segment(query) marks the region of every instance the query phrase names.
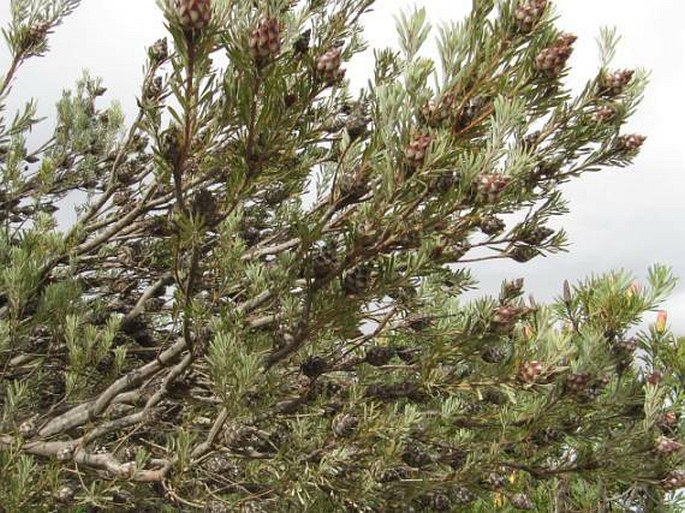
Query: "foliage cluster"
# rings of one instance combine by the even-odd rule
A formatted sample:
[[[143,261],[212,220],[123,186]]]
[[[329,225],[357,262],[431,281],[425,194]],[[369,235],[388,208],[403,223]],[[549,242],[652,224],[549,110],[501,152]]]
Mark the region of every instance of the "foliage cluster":
[[[601,67],[577,96],[563,84],[575,37],[557,30],[553,8],[546,0],[475,0],[469,17],[437,29],[437,60],[421,52],[432,31],[423,9],[398,16],[399,51],[378,48],[368,87],[356,93],[347,86],[345,64],[365,48],[360,20],[373,0],[159,0],[170,36],[149,47],[136,118],[127,124],[117,104],[103,105],[106,87],[88,74],[58,102],[54,135],[36,147],[27,136],[38,121],[33,101],[11,118],[4,112],[16,74],[27,60],[46,54],[49,35],[80,0],[11,0],[12,20],[3,32],[12,61],[0,84],[0,480],[0,511],[312,511],[665,511],[678,502],[669,492],[685,485],[681,422],[685,361],[682,344],[667,330],[665,313],[647,331],[635,332],[645,312],[657,310],[675,283],[667,268],[655,265],[643,285],[622,271],[563,286],[559,299],[546,306],[525,298],[521,280],[503,283],[500,295],[466,303],[459,296],[474,285],[468,263],[502,258],[521,263],[565,249],[566,235],[548,222],[567,211],[560,186],[588,172],[630,164],[645,138],[620,131],[639,103],[646,81],[645,72],[610,68],[616,34],[601,33]],[[59,205],[79,200],[77,221],[65,232],[58,230]]]

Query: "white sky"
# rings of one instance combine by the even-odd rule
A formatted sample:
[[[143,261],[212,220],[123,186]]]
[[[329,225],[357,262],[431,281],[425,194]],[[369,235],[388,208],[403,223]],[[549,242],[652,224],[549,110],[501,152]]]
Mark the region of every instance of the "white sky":
[[[685,148],[682,126],[685,121],[685,97],[681,92],[685,79],[685,33],[682,29],[685,5],[681,0],[558,0],[559,26],[579,36],[571,62],[573,69],[570,82],[576,86],[596,73],[598,60],[595,39],[602,25],[617,26],[622,36],[615,63],[618,68],[646,67],[652,74],[645,100],[627,129],[649,136],[644,148],[633,168],[610,170],[586,177],[566,188],[572,212],[561,221],[572,243],[569,253],[536,260],[525,266],[508,261],[489,263],[475,267],[483,291],[497,291],[502,278],[525,276],[528,290],[542,301],[559,293],[564,279],[575,280],[612,269],[625,268],[644,278],[649,264],[658,262],[670,265],[683,280],[666,306],[671,324],[678,334],[685,335]],[[15,85],[13,105],[29,97],[38,97],[40,114],[51,117],[56,102],[63,89],[72,87],[84,68],[103,78],[108,90],[107,98],[120,100],[129,119],[133,117],[146,46],[164,34],[155,0],[83,0],[82,5],[51,38],[52,57],[33,61],[24,69]],[[367,37],[372,47],[393,45],[395,41],[393,14],[412,5],[425,6],[433,23],[460,18],[471,6],[470,0],[377,0],[374,11],[366,17]],[[365,75],[372,69],[368,58],[360,58],[348,73],[356,83],[363,83]],[[0,0],[0,24],[4,26],[9,18],[9,0]],[[6,69],[8,54],[0,50],[0,69]],[[35,131],[38,138],[49,133],[47,125]]]

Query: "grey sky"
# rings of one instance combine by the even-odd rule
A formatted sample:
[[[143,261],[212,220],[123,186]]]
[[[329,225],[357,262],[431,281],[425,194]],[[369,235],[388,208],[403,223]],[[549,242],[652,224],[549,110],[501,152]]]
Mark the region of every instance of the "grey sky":
[[[643,278],[650,263],[658,262],[670,265],[683,280],[666,306],[672,327],[680,334],[685,334],[685,155],[682,126],[685,115],[685,99],[681,92],[685,79],[685,33],[681,29],[685,6],[680,0],[654,0],[648,3],[635,0],[560,0],[556,2],[562,28],[579,36],[570,64],[574,68],[570,82],[576,87],[596,72],[598,61],[595,39],[602,25],[616,25],[623,36],[614,65],[621,68],[641,66],[651,70],[651,81],[645,100],[627,129],[649,136],[643,151],[633,168],[611,170],[588,176],[566,188],[572,212],[560,222],[569,233],[572,244],[570,253],[537,260],[525,265],[503,262],[488,263],[475,268],[483,290],[496,291],[502,278],[524,276],[529,290],[540,299],[547,299],[559,293],[563,279],[575,280],[612,269],[626,268]],[[121,101],[128,118],[132,118],[146,47],[164,33],[155,0],[83,0],[82,6],[51,39],[52,57],[33,61],[23,70],[15,87],[15,99],[38,98],[40,113],[50,117],[61,91],[72,86],[84,68],[103,78],[108,89],[107,98]],[[461,18],[472,3],[466,0],[377,0],[374,12],[367,16],[367,36],[372,47],[393,45],[395,41],[393,14],[412,5],[424,5],[434,23]],[[371,59],[362,57],[353,64],[350,75],[355,83],[363,84]],[[5,25],[9,17],[8,0],[0,1],[0,24]],[[8,57],[4,48],[0,55],[0,69],[6,68]],[[37,137],[48,133],[48,126],[36,130]]]

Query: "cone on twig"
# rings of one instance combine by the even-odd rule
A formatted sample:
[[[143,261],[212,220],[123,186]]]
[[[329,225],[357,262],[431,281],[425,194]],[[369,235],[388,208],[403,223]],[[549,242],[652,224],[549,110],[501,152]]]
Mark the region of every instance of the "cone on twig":
[[[334,418],[332,422],[332,430],[337,437],[349,437],[355,434],[359,426],[359,419],[355,414],[349,413],[341,413]]]
[[[657,425],[662,432],[666,435],[673,436],[678,427],[679,421],[678,414],[671,410],[669,410],[661,414],[658,419]]]
[[[600,123],[605,123],[613,118],[615,114],[615,110],[612,106],[608,105],[604,105],[595,111],[592,117],[593,121]]]
[[[368,266],[362,265],[355,268],[346,274],[343,279],[342,287],[345,293],[349,295],[358,295],[364,292],[370,284],[371,280],[371,270]]]
[[[176,0],[176,7],[179,20],[185,31],[201,30],[209,24],[212,14],[211,0]]]
[[[330,275],[334,270],[337,263],[337,257],[335,248],[332,244],[328,244],[320,248],[317,248],[313,253],[311,259],[312,277],[316,279],[322,279]]]
[[[343,171],[339,178],[338,186],[340,193],[342,205],[341,206],[350,204],[356,202],[366,194],[369,189],[366,177],[363,172],[361,166],[357,166],[351,170],[347,170]]]
[[[19,46],[21,52],[27,52],[30,54],[35,54],[41,51],[40,49],[43,43],[45,43],[48,32],[50,28],[50,24],[46,22],[38,22],[23,33],[23,37],[20,39]]]
[[[633,70],[624,69],[612,72],[604,72],[600,79],[600,93],[605,96],[610,97],[614,97],[620,95],[631,80],[634,74]]]
[[[382,366],[387,364],[392,358],[395,354],[395,350],[393,348],[382,346],[371,347],[366,353],[365,358],[366,362],[373,366]]]
[[[160,64],[168,58],[168,46],[166,38],[161,38],[155,42],[152,46],[148,48],[148,55],[151,60],[156,64]]]
[[[551,76],[557,76],[562,72],[567,61],[573,51],[572,45],[577,38],[573,34],[562,33],[552,45],[541,50],[535,58],[535,66],[537,70]]]
[[[316,72],[323,80],[328,85],[332,85],[341,80],[345,74],[345,70],[341,68],[342,62],[342,50],[339,46],[324,53],[317,58],[316,63]]]
[[[505,230],[506,226],[503,220],[497,217],[493,216],[489,216],[480,220],[479,224],[480,230],[485,234],[491,236],[497,235],[501,233]]]
[[[542,16],[547,6],[547,0],[527,0],[519,5],[514,12],[514,18],[518,28],[521,33],[526,33],[530,32],[540,19]]]
[[[493,203],[498,199],[509,182],[509,178],[500,173],[495,172],[493,173],[484,173],[479,176],[477,183],[477,190],[479,197],[487,203]]]
[[[518,238],[519,241],[531,245],[539,245],[554,234],[554,230],[544,226],[542,226],[529,230],[524,230]]]
[[[269,18],[261,21],[250,35],[249,44],[251,53],[253,57],[258,63],[265,62],[270,59],[275,58],[280,52],[281,48],[279,24],[277,19],[273,18]]]
[[[515,245],[506,252],[508,256],[515,261],[520,263],[524,263],[529,261],[541,253],[538,250],[531,246],[527,245]]]
[[[542,363],[536,360],[529,361],[523,362],[519,370],[519,376],[521,380],[527,383],[533,383],[539,378],[542,373],[543,368]]]
[[[656,452],[662,455],[667,456],[681,450],[683,446],[680,442],[664,436],[662,436],[655,442],[655,448]]]
[[[432,140],[432,136],[429,134],[420,134],[411,141],[405,150],[405,156],[409,163],[414,167],[419,167],[425,162],[425,158]]]
[[[531,499],[525,494],[521,493],[518,493],[507,497],[510,503],[514,508],[525,510],[533,510],[535,507],[535,505]]]
[[[584,391],[590,382],[592,378],[592,374],[585,372],[577,372],[569,375],[566,380],[566,386],[568,390],[574,393],[580,393]]]
[[[663,487],[668,490],[674,490],[685,486],[685,470],[675,470],[670,472],[662,482]]]
[[[307,29],[299,35],[293,44],[293,48],[296,53],[303,54],[307,53],[309,51],[311,36],[311,30]]]
[[[501,305],[496,308],[491,319],[491,327],[497,332],[504,333],[510,331],[520,316],[527,312],[527,308],[510,305]]]
[[[615,143],[615,146],[618,151],[628,154],[636,153],[641,147],[645,141],[646,137],[642,135],[638,134],[626,134],[628,135],[623,135],[618,138]]]
[[[328,368],[328,362],[324,358],[317,356],[309,356],[301,365],[302,373],[306,376],[310,378],[314,378],[320,375],[325,372]]]

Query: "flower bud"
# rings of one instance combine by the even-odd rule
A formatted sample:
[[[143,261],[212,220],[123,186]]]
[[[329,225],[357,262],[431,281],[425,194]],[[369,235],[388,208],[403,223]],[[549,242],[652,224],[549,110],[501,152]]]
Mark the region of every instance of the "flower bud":
[[[666,330],[666,325],[668,316],[666,311],[658,311],[657,318],[655,325],[655,331],[659,334],[663,334]]]
[[[629,286],[626,292],[626,297],[631,298],[639,294],[641,290],[641,284],[636,280],[634,280]]]

